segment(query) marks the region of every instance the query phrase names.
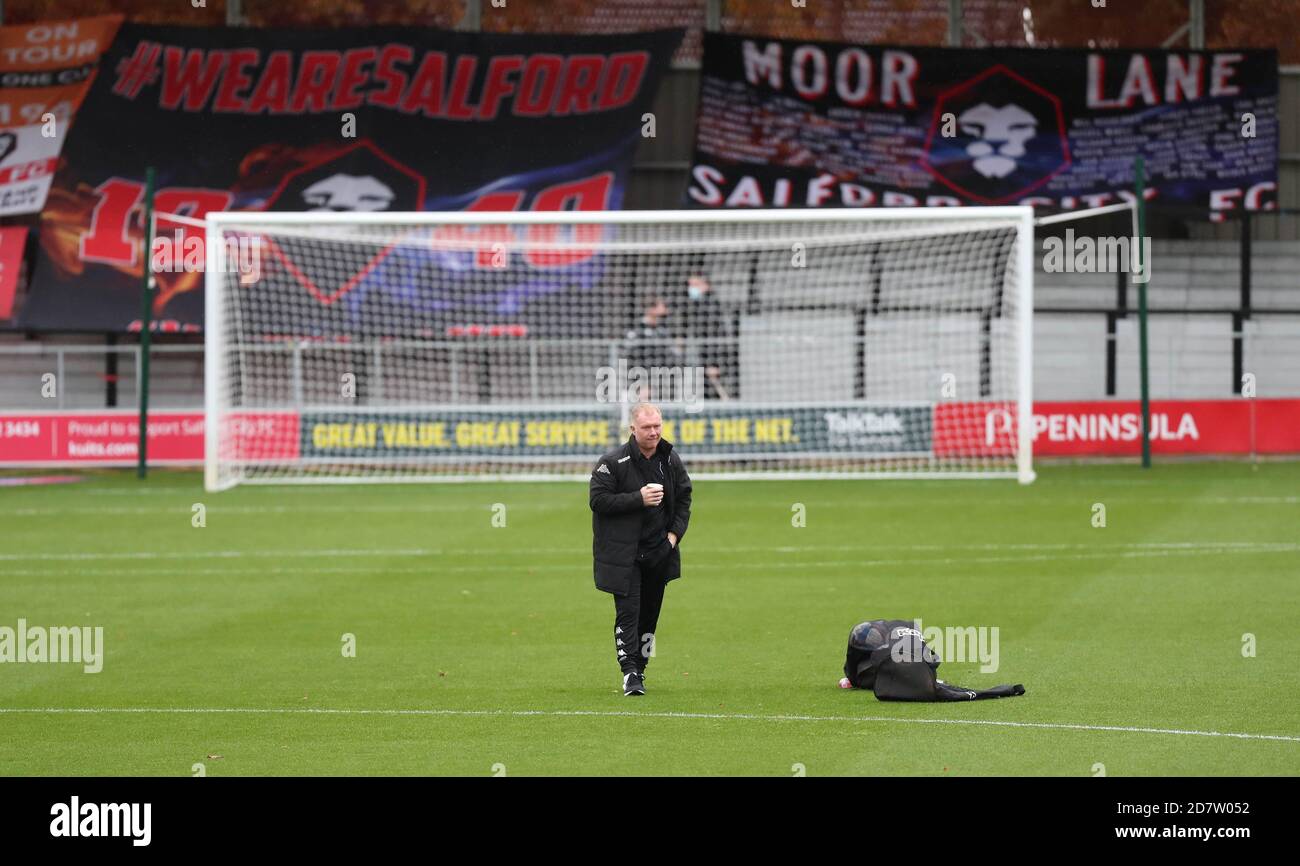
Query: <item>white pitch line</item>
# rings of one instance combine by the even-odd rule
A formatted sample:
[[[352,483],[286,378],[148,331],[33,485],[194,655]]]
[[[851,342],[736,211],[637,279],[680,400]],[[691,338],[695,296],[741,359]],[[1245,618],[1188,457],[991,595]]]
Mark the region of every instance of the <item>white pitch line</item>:
[[[835,567],[850,566],[866,568],[904,566],[994,564],[1149,558],[1226,553],[1243,554],[1280,552],[1273,549],[1237,551],[1197,549],[1185,551],[1144,551],[1092,554],[1062,554],[1000,557],[948,557],[938,558],[811,560],[774,564],[769,561],[744,562],[732,559],[726,563],[691,563],[694,570],[733,570],[741,567],[749,574],[772,573],[816,567]],[[325,568],[201,569],[183,568],[184,575],[206,574],[225,575],[248,574],[353,574],[363,571],[381,570],[384,575],[400,574],[465,573],[478,574],[490,572],[573,572],[589,567],[586,561],[573,563],[451,566],[433,563],[421,568],[397,568],[375,565],[360,565],[350,568]],[[177,572],[173,569],[124,570],[120,569],[83,569],[56,571],[45,569],[6,569],[6,575],[75,576],[93,577],[163,575],[174,576]],[[1297,548],[1291,546],[1280,551],[1289,552]]]
[[[1237,739],[1300,742],[1300,736],[1155,728],[1150,727],[1001,721],[997,720],[939,719],[861,716],[764,715],[736,713],[644,712],[575,710],[516,710],[388,709],[279,708],[0,708],[0,714],[198,714],[333,715],[415,716],[578,717],[612,717],[789,722],[863,722],[941,724],[1171,735],[1232,738]]]
[[[1095,463],[1070,467],[1045,465],[1046,474],[1040,474],[1036,487],[1111,486],[1145,487],[1223,485],[1256,485],[1260,476],[1254,472],[1228,477],[1195,477],[1150,479],[1135,470],[1135,464]],[[162,494],[185,494],[193,490],[202,490],[201,472],[181,473],[193,477],[193,482],[155,485],[91,486],[80,492],[96,495],[124,496]],[[913,478],[902,472],[895,478],[852,479],[805,479],[815,483],[832,480],[837,484],[856,482],[875,486],[903,484],[921,489],[938,490],[952,487],[954,479]],[[287,482],[279,485],[247,485],[239,488],[240,495],[273,496],[299,493],[307,496],[320,488]],[[722,479],[709,483],[730,485],[785,484],[790,482],[752,478]],[[415,494],[437,482],[395,486],[376,483],[372,486],[378,490],[405,490]],[[1267,471],[1295,466],[1300,461],[1288,458],[1268,461],[1258,471]],[[1096,477],[1096,470],[1109,466],[1123,472],[1129,477]],[[513,485],[509,480],[477,482],[481,486],[497,487]],[[988,479],[976,482],[992,487],[1007,485],[1006,479]],[[559,479],[551,484],[575,486],[581,482]],[[521,488],[533,488],[536,484],[519,482]],[[1248,465],[1243,461],[1235,461],[1243,469]],[[689,470],[690,454],[685,456]],[[100,479],[89,477],[92,484]],[[591,461],[599,456],[593,451]],[[1078,470],[1073,472],[1058,472],[1069,469]]]
[[[434,513],[461,513],[475,509],[490,511],[493,504],[485,501],[477,504],[456,503],[371,506],[358,505],[318,506],[241,506],[213,505],[206,510],[212,516],[227,515],[297,514],[316,513],[356,514],[405,513],[417,514]],[[145,515],[190,514],[192,496],[171,506],[119,508],[115,507],[99,508],[89,507],[0,509],[0,517],[36,517],[78,515]],[[534,503],[511,503],[509,507],[514,510],[549,510],[545,505]]]
[[[895,545],[808,545],[767,548],[767,552],[782,553],[844,551],[1006,551],[1049,552],[1088,551],[1072,558],[1182,555],[1248,552],[1270,553],[1298,551],[1300,544],[1284,542],[1176,542],[1109,545],[1069,544]],[[0,554],[0,561],[36,561],[133,560],[274,558],[383,557],[460,555],[483,555],[483,550],[476,548],[438,548],[366,549],[349,548],[313,550],[197,551],[192,552],[162,551],[53,553],[45,552]],[[561,548],[529,548],[517,551],[505,549],[491,551],[494,557],[502,555],[575,554],[580,546]],[[927,561],[907,558],[903,560],[845,560],[799,561],[790,563],[791,567],[818,564],[856,563],[862,565]],[[997,562],[1035,559],[1044,557],[1024,557],[946,558],[932,561]],[[753,552],[753,547],[705,547],[689,551],[697,554]],[[1052,554],[1049,559],[1071,558]]]
[[[133,552],[0,554],[0,560],[110,560],[115,559],[138,560],[173,559],[236,559],[245,557],[256,558],[326,558],[360,556],[413,556],[442,555],[442,549],[372,549],[273,550],[245,551],[241,550],[177,552],[141,551]]]
[[[883,544],[778,546],[764,549],[773,552],[876,550],[948,551],[958,550],[995,551],[1023,550],[1028,551],[1082,551],[1169,550],[1242,549],[1246,550],[1267,548],[1292,549],[1300,546],[1294,542],[1212,541],[1193,542],[1145,542],[1105,545],[1076,543],[1072,544],[1014,543],[948,544],[901,545]],[[754,547],[734,548],[705,547],[698,552],[733,552],[752,551]],[[530,548],[530,552],[542,552],[536,548]]]
[[[484,502],[477,503],[451,502],[445,504],[335,505],[239,505],[211,504],[208,512],[213,515],[251,515],[274,514],[288,515],[322,513],[353,514],[452,513],[475,509],[489,509],[493,503]],[[41,517],[75,515],[161,515],[179,513],[188,514],[195,496],[191,494],[171,506],[143,507],[28,507],[0,510],[0,517]],[[1180,505],[1300,505],[1300,496],[1250,496],[1246,497],[1108,499],[1111,505],[1175,504]],[[900,507],[943,507],[945,503],[932,500],[902,500],[891,498],[880,502],[840,502],[833,500],[820,502],[823,507],[842,507],[857,510],[889,509],[896,510]],[[1027,500],[997,500],[981,499],[982,506],[1022,506],[1039,508],[1042,502]],[[510,508],[522,510],[550,510],[551,506],[534,502],[510,503]],[[953,507],[967,507],[959,502],[951,502]]]
[[[726,570],[745,569],[748,574],[772,573],[816,567],[835,567],[850,566],[864,568],[903,566],[994,564],[1152,558],[1222,554],[1261,554],[1300,551],[1300,545],[1285,544],[1272,547],[1243,549],[1198,547],[1188,549],[1044,554],[1009,556],[975,556],[881,559],[800,560],[776,564],[768,560],[750,562],[731,559],[724,563],[691,562],[691,570]],[[353,574],[363,571],[382,571],[383,575],[403,574],[521,572],[573,572],[591,567],[588,559],[571,563],[545,564],[530,563],[453,566],[437,563],[415,568],[397,568],[376,564],[361,564],[347,568],[301,567],[183,569],[184,575],[210,574],[221,575],[254,574],[262,575],[285,574]],[[75,576],[96,577],[122,576],[177,575],[177,569],[83,569],[70,570],[28,569],[5,569],[5,575]]]

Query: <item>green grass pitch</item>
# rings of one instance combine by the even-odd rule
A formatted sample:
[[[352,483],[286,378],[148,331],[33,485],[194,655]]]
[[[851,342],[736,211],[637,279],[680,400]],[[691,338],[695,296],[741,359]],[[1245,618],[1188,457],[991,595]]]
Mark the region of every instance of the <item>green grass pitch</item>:
[[[529,775],[677,774],[1068,775],[1288,774],[1299,773],[1300,464],[1296,463],[1041,467],[1032,487],[1008,481],[697,482],[681,578],[669,586],[645,698],[623,698],[612,650],[612,598],[593,587],[585,483],[254,487],[207,495],[196,473],[156,472],[143,484],[126,472],[96,474],[79,484],[0,489],[0,626],[102,625],[106,650],[102,672],[87,675],[77,664],[0,663],[0,774],[102,775],[228,775],[334,774]],[[981,674],[978,662],[944,663],[939,675],[968,687],[1024,682],[1025,697],[967,704],[889,704],[836,686],[848,630],[863,618],[920,616],[925,625],[998,627],[1000,670]],[[206,505],[206,527],[191,526],[194,503]],[[1106,527],[1093,527],[1094,504],[1105,505]],[[791,525],[796,502],[806,509],[806,527]],[[355,658],[342,654],[344,634],[355,635]],[[495,503],[505,505],[505,527],[492,525]]]

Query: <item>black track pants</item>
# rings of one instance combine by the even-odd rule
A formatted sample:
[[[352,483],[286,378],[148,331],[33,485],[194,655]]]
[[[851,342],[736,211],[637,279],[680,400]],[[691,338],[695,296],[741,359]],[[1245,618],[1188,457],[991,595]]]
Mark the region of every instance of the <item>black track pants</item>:
[[[616,618],[614,635],[618,663],[622,672],[643,671],[653,650],[653,641],[662,605],[666,582],[664,577],[671,559],[671,555],[655,566],[647,566],[638,562],[637,574],[630,581],[628,594],[615,597]]]

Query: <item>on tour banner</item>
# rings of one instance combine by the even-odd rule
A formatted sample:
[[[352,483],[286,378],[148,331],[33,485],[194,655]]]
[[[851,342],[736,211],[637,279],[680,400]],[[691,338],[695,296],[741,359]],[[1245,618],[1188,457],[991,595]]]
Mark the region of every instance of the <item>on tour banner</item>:
[[[1235,210],[1267,210],[1276,208],[1279,150],[1277,54],[1271,50],[1180,51],[1168,50],[1009,49],[987,50],[863,45],[710,33],[705,35],[696,147],[686,201],[692,207],[822,207],[1026,205],[1055,210],[1072,210],[1134,199],[1134,157],[1145,158],[1148,197],[1154,202],[1194,205],[1219,215]]]
[[[119,15],[105,16],[0,27],[0,131],[0,216],[38,212],[44,204],[65,138],[65,134],[93,79],[100,56],[111,42],[123,18]]]
[[[299,413],[288,411],[239,413],[230,420],[232,436],[224,451],[231,460],[376,462],[442,457],[500,455],[591,460],[626,438],[613,412],[483,410],[472,412]],[[692,455],[801,454],[881,456],[921,456],[931,451],[937,457],[1008,456],[1014,451],[1014,405],[952,402],[932,406],[869,407],[853,404],[743,411],[713,405],[696,414],[666,411],[663,436],[681,448],[688,463]],[[1300,454],[1300,399],[1254,399],[1153,401],[1151,438],[1153,453],[1195,455]],[[135,465],[139,430],[133,410],[0,414],[0,466]],[[1034,448],[1035,457],[1119,457],[1140,455],[1140,408],[1136,400],[1035,403]],[[201,464],[204,454],[204,415],[200,412],[159,412],[149,422],[150,462]]]
[[[336,30],[160,27],[125,23],[108,53],[71,133],[41,219],[39,256],[28,301],[17,317],[21,327],[118,331],[137,329],[142,271],[140,211],[148,166],[157,169],[154,211],[199,219],[210,211],[454,211],[599,210],[620,209],[632,158],[661,79],[684,31],[672,30],[610,35],[516,35],[389,27]],[[292,289],[327,312],[366,295],[392,294],[389,305],[408,303],[415,292],[394,285],[379,263],[386,250],[366,259],[325,268],[320,256],[289,253],[266,265],[264,277],[297,280]],[[175,267],[154,267],[159,285],[152,316],[163,330],[198,330],[202,324],[202,229],[159,218],[158,235],[176,244]],[[182,266],[196,244],[195,267]]]

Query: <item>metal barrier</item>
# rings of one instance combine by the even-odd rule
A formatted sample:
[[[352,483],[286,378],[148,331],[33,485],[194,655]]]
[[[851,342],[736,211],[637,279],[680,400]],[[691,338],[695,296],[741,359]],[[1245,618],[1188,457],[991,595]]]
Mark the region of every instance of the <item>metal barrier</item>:
[[[637,363],[623,342],[604,339],[522,339],[509,341],[389,340],[343,345],[305,341],[244,347],[243,362],[252,374],[243,384],[243,405],[286,406],[357,405],[543,403],[591,397],[600,366]],[[1300,305],[1294,310],[1274,311],[1188,308],[1152,310],[1151,366],[1155,375],[1154,398],[1231,397],[1239,394],[1246,374],[1258,379],[1258,396],[1300,396]],[[138,408],[141,355],[139,345],[46,344],[0,345],[0,412]],[[1071,340],[1047,338],[1036,340],[1036,399],[1098,399],[1134,396],[1125,373],[1135,349],[1123,328],[1136,317],[1130,308],[1119,306],[1093,309],[1038,308],[1036,314],[1080,335]],[[204,401],[203,345],[153,345],[151,352],[151,410],[201,409]],[[727,349],[724,376],[732,397],[746,399],[736,388],[745,353],[759,350],[734,336],[709,341]],[[346,399],[339,391],[340,373],[355,374],[355,396]],[[1173,317],[1216,324],[1159,331]],[[872,399],[870,386],[845,398]],[[854,348],[861,357],[862,336]]]
[[[0,344],[0,408],[6,411],[27,410],[58,410],[138,407],[142,359],[139,345],[106,345],[34,343],[30,344]],[[203,405],[203,345],[158,345],[151,346],[151,406],[158,409],[198,408]]]

